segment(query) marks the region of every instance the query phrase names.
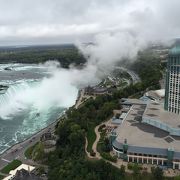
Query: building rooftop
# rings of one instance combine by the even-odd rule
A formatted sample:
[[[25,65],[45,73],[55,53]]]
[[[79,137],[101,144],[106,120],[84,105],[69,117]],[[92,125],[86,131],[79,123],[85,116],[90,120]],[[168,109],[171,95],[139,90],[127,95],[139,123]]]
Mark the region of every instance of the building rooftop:
[[[148,117],[157,121],[160,121],[174,128],[180,128],[180,115],[167,111],[164,110],[163,105],[163,104],[156,103],[152,103],[152,102],[148,104],[146,110],[144,114],[144,116]]]
[[[32,173],[31,173],[24,169],[20,169],[22,170],[18,170],[16,173],[15,178],[14,176],[12,180],[43,180],[34,174]]]
[[[147,104],[147,102],[145,101],[140,100],[142,99],[132,99],[122,98],[120,101],[121,104],[126,105],[139,104]]]
[[[114,118],[111,119],[111,123],[114,124],[121,124],[122,122],[122,120],[118,119],[114,117]]]
[[[165,94],[165,89],[161,89],[157,90],[151,90],[146,93],[148,96],[153,97],[156,99],[163,98],[164,98]]]
[[[141,117],[143,116],[141,115],[144,110],[144,105],[140,104],[134,104],[131,108],[125,120],[116,130],[117,135],[118,135],[116,139],[116,143],[123,143],[126,138],[128,143],[132,149],[134,147],[150,148],[163,149],[174,148],[175,151],[180,151],[180,137],[170,136],[169,133],[160,129],[147,124],[141,123],[137,118],[138,116]],[[163,109],[161,104],[151,102],[153,103],[147,103],[147,110],[145,111],[145,115],[150,117],[153,118],[159,118],[164,121],[168,123],[171,121],[172,125],[177,127],[180,123],[180,120],[178,124],[178,121],[180,117],[180,116],[178,116],[168,112],[166,113]]]
[[[28,175],[27,174],[29,175],[31,171],[32,172],[35,168],[35,167],[25,164],[22,164],[15,169],[10,171],[9,174],[11,174],[3,179],[4,180],[9,180],[11,179],[16,180],[16,179],[20,180],[23,178],[17,178],[20,176],[25,178],[23,179],[27,179],[27,180],[29,179],[25,177],[27,176],[24,177],[24,175]]]

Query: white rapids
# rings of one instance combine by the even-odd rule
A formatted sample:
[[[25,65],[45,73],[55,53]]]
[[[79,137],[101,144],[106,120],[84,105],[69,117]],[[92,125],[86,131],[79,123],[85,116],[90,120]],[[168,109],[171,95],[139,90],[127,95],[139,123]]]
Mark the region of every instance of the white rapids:
[[[49,124],[53,122],[63,113],[65,109],[73,105],[75,102],[77,95],[78,89],[69,82],[69,77],[64,75],[63,72],[59,72],[59,70],[53,68],[50,70],[45,66],[33,68],[35,66],[21,65],[21,66],[17,68],[17,64],[14,68],[13,66],[11,71],[0,71],[0,85],[7,85],[8,87],[5,93],[0,94],[0,153],[1,153],[14,144],[25,139],[31,135],[44,128]],[[3,65],[0,69],[2,69],[7,66]]]

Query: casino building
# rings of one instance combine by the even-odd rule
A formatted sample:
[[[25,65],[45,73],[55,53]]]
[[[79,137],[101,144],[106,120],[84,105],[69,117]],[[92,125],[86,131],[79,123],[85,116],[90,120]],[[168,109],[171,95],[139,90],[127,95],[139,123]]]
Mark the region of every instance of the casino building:
[[[170,51],[169,55],[166,82],[167,80],[166,86],[165,101],[155,96],[146,95],[139,99],[121,99],[121,102],[120,102],[124,109],[128,110],[122,121],[117,128],[113,129],[110,135],[110,141],[112,148],[113,152],[120,158],[126,161],[131,162],[141,163],[152,164],[169,167],[175,169],[180,169],[180,102],[180,48],[176,47],[171,50]]]

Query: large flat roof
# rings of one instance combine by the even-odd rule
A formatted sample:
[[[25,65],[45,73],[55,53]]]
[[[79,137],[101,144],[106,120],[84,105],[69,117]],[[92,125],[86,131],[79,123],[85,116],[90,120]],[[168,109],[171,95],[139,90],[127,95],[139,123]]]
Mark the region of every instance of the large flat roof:
[[[163,104],[161,104],[152,102],[148,104],[145,113],[144,111],[144,116],[153,119],[157,120],[169,125],[170,126],[174,128],[180,128],[180,115],[178,114],[173,113],[168,111],[165,111],[163,107]]]
[[[177,114],[167,111],[164,110],[164,101],[159,103],[160,102],[150,101],[152,100],[144,101],[140,99],[126,99],[125,103],[130,104],[138,105],[138,104],[143,106],[144,104],[146,105],[146,109],[143,115],[145,117],[149,117],[147,118],[153,119],[157,121],[160,121],[174,128],[180,128],[180,114]],[[143,110],[141,107],[141,111]]]
[[[164,148],[162,149],[174,148],[175,151],[180,151],[180,138],[172,136],[169,135],[169,133],[157,128],[150,125],[146,124],[136,121],[136,119],[138,112],[143,111],[144,107],[140,104],[134,104],[128,114],[125,120],[116,130],[117,135],[118,135],[116,139],[118,142],[123,143],[125,138],[126,140],[127,138],[127,143],[131,146],[147,147],[152,148]],[[174,121],[173,120],[174,126],[178,126],[177,116],[171,113],[169,115],[168,112],[164,114],[164,109],[162,113],[162,110],[161,105],[156,103],[152,104],[150,103],[145,113],[146,115],[150,114],[154,114],[156,118],[159,117],[165,121],[172,120],[174,116],[175,117],[176,117]],[[152,108],[156,108],[158,110],[156,110]],[[180,123],[180,118],[179,120],[179,125]]]
[[[34,167],[26,164],[22,164],[15,169],[10,171],[9,174],[11,174],[3,179],[4,180],[9,180],[13,178],[13,176],[14,178],[17,172],[18,171],[23,169],[27,171],[31,171],[30,172],[34,170],[36,168]]]

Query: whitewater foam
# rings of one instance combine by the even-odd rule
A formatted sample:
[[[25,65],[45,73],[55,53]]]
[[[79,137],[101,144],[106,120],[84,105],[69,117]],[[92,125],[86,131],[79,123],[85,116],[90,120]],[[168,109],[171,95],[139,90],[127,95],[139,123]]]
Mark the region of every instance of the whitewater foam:
[[[31,71],[31,69],[24,67],[20,68],[16,66],[12,71],[7,71],[1,72],[2,76],[0,76],[0,84],[5,85],[9,87],[5,93],[0,95],[0,138],[0,153],[1,153],[10,146],[27,138],[33,134],[46,127],[57,119],[65,109],[73,105],[77,97],[78,89],[74,82],[74,78],[76,78],[76,74],[72,77],[68,70],[56,69],[57,63],[52,66],[48,63],[43,67],[48,70],[42,70],[37,68],[37,71]],[[21,69],[29,76],[23,76]],[[37,73],[43,74],[40,76],[36,76]],[[44,74],[46,71],[49,75]],[[5,75],[9,75],[8,79]],[[17,71],[13,70],[16,69]]]
[[[21,96],[21,94],[29,88],[30,88],[29,84],[26,82],[22,83],[21,83],[10,85],[10,87],[8,89],[5,94],[0,95],[0,117],[3,119],[7,119],[11,118],[9,116],[14,114],[15,113],[19,112],[22,109],[24,109],[24,105],[22,100],[20,96]]]

